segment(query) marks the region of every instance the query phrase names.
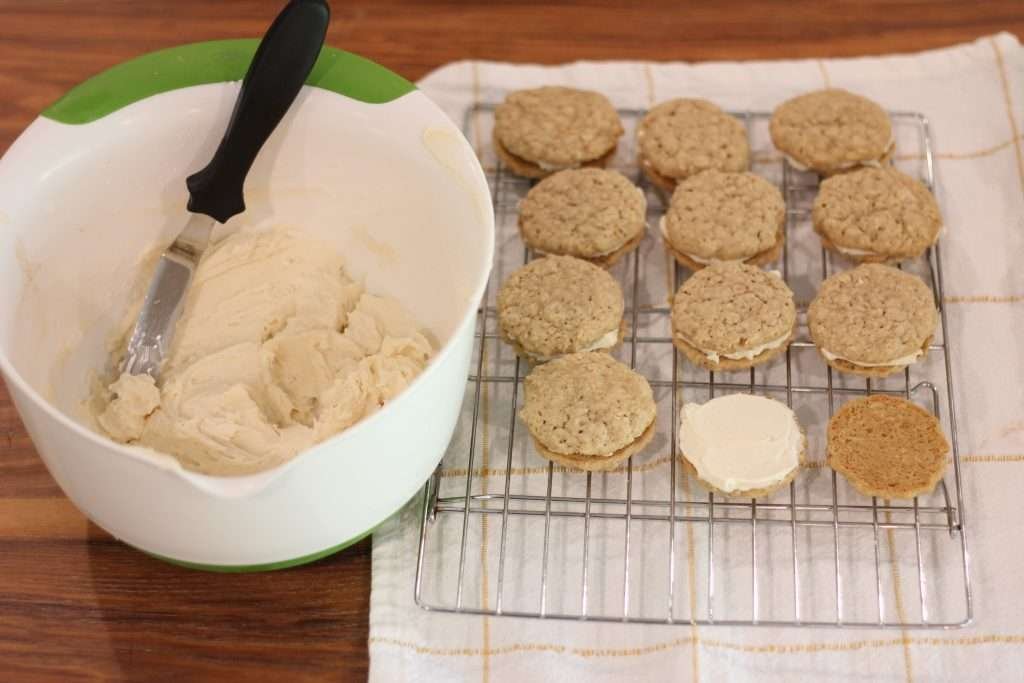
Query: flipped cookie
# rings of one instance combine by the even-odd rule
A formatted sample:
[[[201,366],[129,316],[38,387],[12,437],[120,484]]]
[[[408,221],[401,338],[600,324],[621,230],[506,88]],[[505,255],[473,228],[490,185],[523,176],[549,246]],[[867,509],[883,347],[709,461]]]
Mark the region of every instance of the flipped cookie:
[[[888,499],[893,498],[907,499],[932,491],[944,474],[949,445],[935,416],[912,402],[890,395],[874,395],[845,403],[829,421],[827,431],[827,462],[831,468],[840,473],[863,495]]]
[[[749,368],[766,362],[785,352],[795,332],[797,318],[793,292],[777,274],[766,272],[754,266],[735,262],[716,262],[694,273],[680,288],[674,298],[671,316],[674,346],[693,364],[712,371],[728,371]]]
[[[553,86],[511,92],[495,110],[494,145],[499,158],[516,174],[530,178],[541,178],[559,170],[589,165],[604,166],[612,155],[624,130],[616,111],[606,97],[596,92]]]
[[[932,292],[920,278],[889,266],[878,264],[863,264],[851,270],[839,273],[825,280],[808,309],[808,324],[810,335],[826,363],[838,371],[869,377],[883,377],[902,370],[926,354],[937,324],[937,313]]]
[[[652,439],[655,429],[656,406],[650,386],[645,378],[607,354],[579,353],[568,355],[535,368],[524,380],[524,404],[519,414],[530,432],[540,455],[555,462],[582,470],[597,471],[610,470],[644,448]]]
[[[707,489],[726,496],[751,498],[766,496],[792,481],[805,457],[806,439],[792,410],[783,403],[766,397],[746,394],[732,394],[713,399],[703,404],[684,403],[679,416],[679,448],[687,467]]]
[[[785,205],[781,193],[772,183],[750,172],[737,173],[708,170],[681,181],[673,192],[669,206],[660,226],[666,247],[680,264],[692,270],[698,270],[713,261],[740,261],[756,265],[770,262],[779,257],[784,242]]]
[[[744,171],[749,167],[750,153],[746,130],[740,122],[709,101],[698,99],[675,99],[660,104],[648,111],[639,124],[637,135],[641,168],[652,183],[671,193],[679,181],[697,173],[710,169],[735,172]]]
[[[770,133],[774,146],[787,156],[792,165],[802,170],[811,170],[827,175],[862,165],[879,165],[888,159],[894,147],[891,122],[887,113],[876,103],[866,98],[841,89],[826,89],[798,96],[784,102],[774,110],[770,123]]]
[[[513,272],[502,285],[497,300],[500,335],[522,356],[534,363],[544,362],[566,354],[588,351],[609,351],[621,342],[624,325],[624,297],[618,282],[605,270],[588,262],[568,256],[549,256],[532,261]]]
[[[824,179],[813,206],[813,225],[825,247],[861,262],[879,262],[918,257],[937,240],[941,226],[941,217],[935,197],[921,182],[892,168],[864,168]]]
[[[643,191],[618,172],[604,169],[586,168],[560,171],[542,180],[531,189],[520,203],[518,222],[521,236],[526,245],[541,253],[568,255],[583,259],[608,268],[640,243],[645,232],[646,200]]]

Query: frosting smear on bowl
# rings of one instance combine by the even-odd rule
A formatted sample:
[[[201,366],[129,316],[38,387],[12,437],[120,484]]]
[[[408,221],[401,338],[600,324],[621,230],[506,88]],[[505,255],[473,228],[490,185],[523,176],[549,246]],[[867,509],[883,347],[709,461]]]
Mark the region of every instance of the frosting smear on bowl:
[[[424,368],[435,350],[411,315],[394,299],[372,295],[345,274],[342,259],[333,246],[294,231],[278,229],[266,232],[238,232],[209,249],[197,268],[158,381],[146,375],[122,375],[110,384],[98,386],[89,404],[100,430],[121,443],[140,445],[175,456],[186,469],[217,475],[242,475],[274,467],[375,412],[404,389]],[[123,348],[113,359],[118,367]]]

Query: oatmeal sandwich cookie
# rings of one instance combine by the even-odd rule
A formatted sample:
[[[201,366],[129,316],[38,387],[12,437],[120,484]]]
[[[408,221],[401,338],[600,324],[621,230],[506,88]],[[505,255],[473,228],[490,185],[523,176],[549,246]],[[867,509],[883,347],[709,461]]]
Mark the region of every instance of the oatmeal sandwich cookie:
[[[826,89],[798,96],[784,102],[774,110],[770,123],[770,133],[774,146],[784,154],[793,166],[802,170],[811,170],[826,175],[863,165],[878,166],[891,156],[894,145],[891,123],[887,113],[876,103],[866,98],[841,89]]]
[[[678,443],[685,467],[709,490],[726,496],[750,498],[766,496],[786,485],[794,479],[806,455],[806,438],[798,423],[794,412],[783,403],[766,397],[746,394],[732,394],[712,399],[702,404],[684,402],[679,417]]]
[[[785,352],[795,332],[797,317],[793,293],[778,274],[764,271],[757,267],[736,262],[716,262],[694,273],[680,288],[674,298],[671,317],[674,346],[691,362],[700,367],[714,371],[729,371],[749,368],[766,362]]]
[[[659,104],[648,111],[639,124],[637,137],[640,154],[640,165],[648,179],[657,186],[669,192],[673,191],[678,182],[692,175],[709,169],[737,172],[748,170],[750,158],[749,144],[744,126],[737,120],[709,101],[698,99],[676,99]]]
[[[624,131],[616,111],[606,97],[595,92],[555,86],[549,86],[512,92],[496,109],[493,135],[496,152],[505,165],[518,175],[530,178],[541,178],[559,170],[584,166],[604,166],[613,153]]]
[[[604,269],[582,260],[567,256],[550,256],[534,260],[513,272],[499,290],[497,304],[500,335],[522,356],[533,363],[541,363],[566,354],[588,351],[609,351],[621,342],[624,326],[624,297],[618,282]]]
[[[845,403],[829,421],[827,431],[827,464],[845,477],[863,495],[884,498],[909,499],[932,491],[944,474],[949,446],[936,417],[916,404],[902,398],[886,395],[873,395]]]
[[[520,202],[518,223],[521,236],[526,245],[541,253],[568,255],[583,259],[604,267],[610,267],[640,243],[644,235],[647,202],[643,192],[619,172],[594,168],[584,168],[559,171],[537,183]]]
[[[781,193],[772,183],[750,172],[737,173],[708,170],[681,181],[673,192],[668,210],[659,225],[667,249],[682,266],[697,271],[713,261],[738,261],[758,265],[773,261],[780,255],[784,240],[785,206]]]
[[[826,363],[838,371],[869,377],[883,377],[902,370],[925,355],[932,339],[938,318],[932,291],[920,278],[889,266],[878,264],[864,264],[853,269],[833,275],[824,282],[808,309],[808,325],[811,337]]]
[[[881,262],[918,257],[937,240],[941,227],[941,217],[935,197],[921,182],[893,168],[863,168],[825,179],[821,184],[812,211],[814,229],[820,236],[825,247],[860,262]]]
[[[524,404],[519,414],[532,435],[538,454],[557,463],[583,470],[604,471],[612,469],[644,448],[652,439],[655,429],[656,406],[650,386],[644,377],[606,354],[575,353],[537,367],[526,377],[524,384]]]

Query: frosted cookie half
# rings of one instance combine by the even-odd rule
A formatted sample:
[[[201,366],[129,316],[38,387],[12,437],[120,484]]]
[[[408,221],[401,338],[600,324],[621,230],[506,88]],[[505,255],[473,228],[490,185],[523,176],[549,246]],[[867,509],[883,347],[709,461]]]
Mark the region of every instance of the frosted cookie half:
[[[734,394],[713,399],[703,404],[685,403],[680,412],[678,437],[679,449],[686,462],[704,486],[715,492],[732,497],[755,497],[766,496],[788,483],[795,477],[806,451],[806,439],[792,410],[782,403],[766,397],[744,394]]]

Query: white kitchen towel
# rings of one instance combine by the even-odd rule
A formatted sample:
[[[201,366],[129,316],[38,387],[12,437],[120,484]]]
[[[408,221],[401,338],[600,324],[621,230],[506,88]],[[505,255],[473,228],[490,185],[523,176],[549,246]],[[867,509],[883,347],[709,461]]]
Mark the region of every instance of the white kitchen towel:
[[[716,524],[714,599],[708,605],[707,524],[681,522],[674,526],[673,615],[682,625],[611,624],[447,614],[423,611],[412,600],[422,510],[418,498],[374,535],[369,649],[372,681],[695,680],[789,681],[809,677],[843,680],[1018,680],[1024,665],[1024,597],[1021,592],[1024,470],[1024,145],[1024,52],[1014,35],[1000,34],[965,45],[912,55],[848,59],[729,63],[581,62],[558,67],[465,61],[448,65],[425,77],[419,86],[466,129],[486,168],[495,166],[487,111],[466,115],[474,105],[499,102],[512,90],[551,83],[602,91],[621,109],[642,109],[672,97],[704,97],[731,111],[767,111],[793,95],[829,85],[868,95],[891,111],[922,112],[929,120],[935,160],[936,188],[945,220],[942,244],[947,315],[958,424],[975,619],[972,625],[950,631],[714,626],[685,624],[688,617],[751,618],[752,551],[758,555],[759,618],[791,619],[796,590],[804,618],[835,619],[834,532],[832,525],[798,530],[798,585],[793,589],[792,532],[785,524],[761,524],[753,551],[749,524]],[[542,573],[546,576],[545,610],[552,613],[581,610],[582,524],[578,518],[550,516],[547,551],[543,502],[537,516],[510,518],[506,528],[504,567],[497,564],[503,529],[501,514],[473,515],[467,530],[463,606],[494,609],[500,572],[504,610],[537,611]],[[962,617],[964,602],[957,542],[943,532],[922,532],[921,553],[928,569],[923,615],[913,528],[880,531],[877,548],[862,528],[840,529],[843,619],[872,620],[880,606],[886,619],[944,621]],[[503,494],[509,429],[517,429],[509,482],[514,493],[545,496],[549,468],[532,450],[512,413],[510,384],[492,383],[484,386],[471,485],[473,493]],[[669,524],[636,521],[632,531],[629,615],[667,616]],[[624,559],[622,522],[593,519],[588,548],[588,614],[622,614]],[[433,520],[422,596],[430,604],[452,604],[460,565],[462,514],[446,513]],[[659,438],[635,460],[630,485],[633,499],[664,498],[671,482],[668,431],[675,422],[664,387],[659,389]],[[800,503],[830,495],[830,472],[821,465],[821,394],[812,394],[796,412],[812,429],[811,466],[800,474]],[[675,283],[654,230],[640,249],[638,307],[661,305]],[[497,189],[499,254],[492,282],[500,281],[523,257],[514,226],[514,199],[526,187],[510,177]],[[442,466],[441,496],[464,494],[474,386],[468,383],[464,417]],[[913,124],[897,122],[897,164],[911,174],[925,170]],[[781,167],[761,122],[749,120],[756,170],[776,180]],[[790,235],[790,268],[810,267],[802,259],[819,259],[816,238],[804,224]],[[623,497],[627,478],[622,471],[593,476],[593,497]],[[488,371],[511,372],[511,351],[491,338],[485,348]],[[552,481],[557,495],[582,495],[586,477],[559,469]],[[644,374],[671,378],[671,352],[643,352]],[[820,382],[821,363],[800,350],[793,371],[802,383]],[[941,351],[915,371],[915,379],[945,384]],[[613,165],[631,171],[633,119]],[[676,484],[678,499],[703,500],[703,493],[679,471]],[[664,335],[664,316],[640,317],[644,336]],[[785,369],[777,364],[757,376],[759,384],[785,383]],[[819,281],[812,274],[796,283],[798,300],[811,296]],[[615,270],[630,294],[633,259]],[[861,501],[840,478],[839,503]],[[677,512],[699,518],[707,508],[680,505]],[[922,499],[922,506],[942,505],[941,494]],[[718,510],[715,515],[749,515],[749,510]],[[909,513],[892,512],[887,520],[910,519]],[[789,502],[788,489],[768,501]],[[699,389],[680,398],[702,400]],[[927,388],[914,397],[928,405]],[[699,378],[687,367],[683,378]]]

